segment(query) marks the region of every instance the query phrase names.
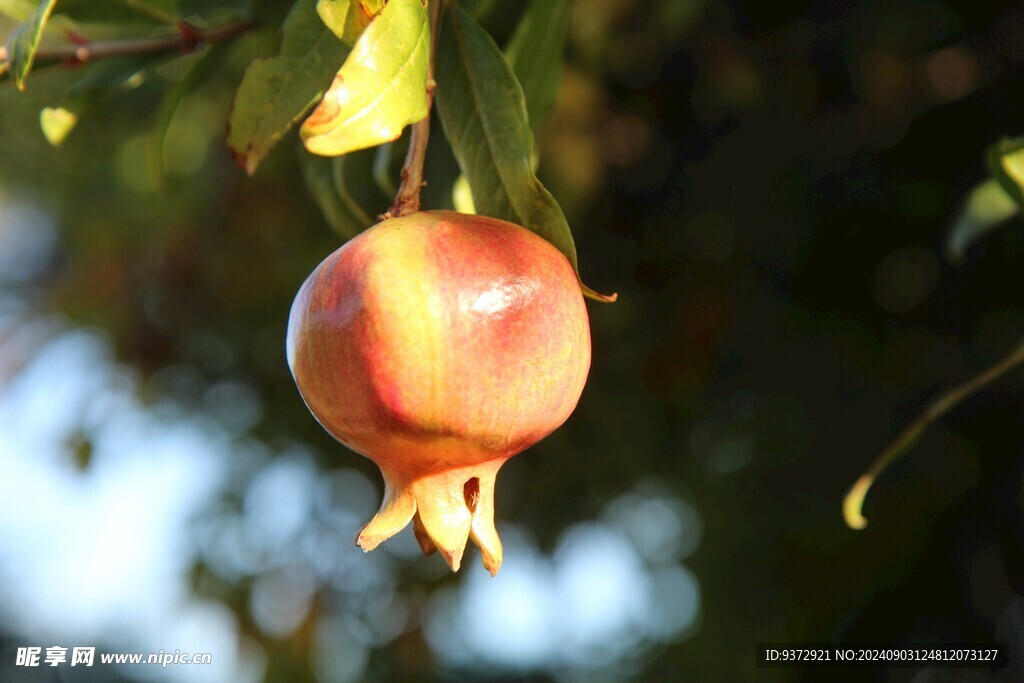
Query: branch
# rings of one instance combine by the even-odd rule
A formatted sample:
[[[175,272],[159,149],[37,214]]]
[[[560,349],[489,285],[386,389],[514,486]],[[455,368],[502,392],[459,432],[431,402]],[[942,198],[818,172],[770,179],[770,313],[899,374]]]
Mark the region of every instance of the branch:
[[[141,55],[175,51],[190,52],[203,45],[229,40],[255,27],[256,23],[252,21],[240,21],[205,30],[198,29],[184,22],[178,24],[178,31],[170,34],[145,38],[88,42],[80,44],[70,44],[39,49],[36,53],[36,60],[42,60],[82,64],[99,59],[124,56]],[[4,70],[7,64],[7,48],[0,45],[0,73]]]
[[[383,215],[382,219],[406,215],[420,210],[420,195],[423,184],[423,169],[430,131],[430,111],[432,106],[436,84],[434,80],[434,54],[436,46],[439,20],[444,0],[429,0],[429,19],[431,35],[431,43],[427,77],[427,115],[411,127],[409,147],[401,172],[401,183],[390,210]]]
[[[863,529],[867,524],[867,520],[863,517],[862,510],[864,500],[875,480],[893,460],[897,458],[928,427],[962,402],[992,382],[1024,362],[1024,339],[1022,339],[1010,354],[986,370],[957,387],[943,394],[925,409],[919,417],[901,432],[898,436],[878,457],[865,474],[860,477],[847,494],[843,504],[843,515],[848,526],[853,529]]]

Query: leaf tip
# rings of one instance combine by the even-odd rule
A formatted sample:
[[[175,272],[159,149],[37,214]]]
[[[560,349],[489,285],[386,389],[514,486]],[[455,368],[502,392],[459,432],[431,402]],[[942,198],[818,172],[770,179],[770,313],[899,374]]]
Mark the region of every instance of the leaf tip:
[[[228,148],[229,153],[237,165],[246,172],[249,177],[254,176],[259,164],[259,159],[250,151],[241,151],[229,145]]]
[[[617,301],[618,297],[618,293],[613,293],[609,295],[600,293],[581,282],[580,285],[584,296],[593,300],[605,303],[613,303]]]
[[[844,500],[843,505],[843,517],[848,527],[854,530],[863,530],[867,525],[867,521],[862,512],[863,503],[868,491],[873,483],[874,478],[868,475],[862,475],[851,488]]]

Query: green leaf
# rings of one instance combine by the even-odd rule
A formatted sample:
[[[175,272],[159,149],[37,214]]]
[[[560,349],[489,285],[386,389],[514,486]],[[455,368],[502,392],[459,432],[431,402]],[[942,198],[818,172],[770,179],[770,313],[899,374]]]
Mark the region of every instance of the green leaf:
[[[178,0],[179,9],[178,16],[196,26],[209,26],[220,25],[234,21],[243,21],[252,19],[254,11],[252,0]],[[275,2],[272,6],[286,6],[288,4]],[[265,2],[261,7],[270,7]]]
[[[398,139],[405,127],[424,118],[428,113],[426,83],[430,52],[430,32],[426,10],[420,0],[390,0],[359,38],[323,100],[300,128],[300,134],[307,149],[315,154],[335,156]]]
[[[11,76],[17,88],[21,91],[25,91],[25,81],[34,61],[36,52],[46,23],[56,4],[56,0],[42,0],[30,16],[13,30],[8,39],[6,49]]]
[[[442,34],[437,47],[438,108],[445,131],[460,166],[470,183],[477,208],[481,213],[513,222],[535,231],[560,249],[575,268],[577,259],[574,244],[566,219],[554,199],[533,174],[530,160],[533,147],[533,136],[529,127],[522,90],[504,57],[488,34],[463,9],[450,6],[444,17]]]
[[[307,187],[332,229],[346,241],[372,225],[375,221],[356,195],[361,195],[365,203],[370,201],[370,168],[373,163],[373,155],[355,154],[331,158],[314,155],[300,148],[300,162]],[[387,203],[374,194],[373,199]]]
[[[491,38],[466,11],[457,6],[449,6],[444,14],[443,29],[437,44],[438,108],[446,135],[461,169],[469,181],[476,210],[481,214],[503,219],[528,228],[549,241],[563,253],[578,273],[575,245],[565,216],[555,199],[534,175],[531,165],[533,138],[528,122],[522,89],[504,56]],[[603,300],[615,300],[611,297],[603,297],[584,287],[585,293]]]
[[[228,123],[228,145],[238,162],[251,176],[266,155],[307,111],[320,100],[349,50],[321,21],[311,0],[297,0],[284,22],[282,44],[276,57],[256,59],[246,70],[233,102]]]
[[[354,45],[359,37],[385,5],[384,0],[318,0],[317,11],[322,20],[335,34],[343,42],[350,47]]]
[[[178,22],[181,10],[177,0],[119,0],[143,16],[147,16],[156,21],[163,23]]]
[[[146,69],[156,62],[167,58],[159,55],[151,55],[143,57],[129,57],[109,59],[88,66],[84,74],[62,95],[57,107],[45,107],[40,113],[40,125],[44,135],[51,145],[59,146],[73,129],[82,115],[105,99],[115,94],[132,90],[144,82]]]
[[[0,15],[9,19],[16,25],[28,21],[36,11],[38,7],[37,2],[32,0],[0,0]],[[54,35],[81,33],[81,27],[66,14],[65,5],[69,0],[62,0],[60,6],[61,11],[52,13],[46,22],[45,30]],[[0,44],[0,74],[10,65],[5,60],[8,53],[6,45]],[[10,30],[11,34],[18,27],[16,26]],[[0,22],[1,29],[6,22]]]
[[[1024,207],[1024,137],[1004,138],[993,145],[988,151],[987,158],[990,169],[994,177],[1008,194],[1017,202],[1019,207]]]
[[[394,196],[398,189],[392,177],[391,168],[395,160],[394,152],[395,148],[395,143],[384,143],[376,148],[372,170],[372,177],[377,188],[389,196]]]
[[[125,23],[136,24],[141,23],[176,26],[178,21],[178,10],[176,2],[164,0],[60,0],[60,13],[78,22],[103,23]]]
[[[536,130],[539,123],[555,102],[568,29],[569,17],[569,0],[531,0],[505,52],[507,58],[523,89],[531,127]]]
[[[4,15],[18,23],[26,21],[36,9],[36,4],[28,0],[0,0],[0,14]]]
[[[214,16],[219,15],[223,17],[238,16],[248,17],[251,13],[251,3],[247,0],[178,0],[180,15],[186,18],[193,16]]]
[[[221,61],[228,47],[227,43],[218,43],[209,47],[206,52],[193,62],[184,75],[171,86],[165,95],[157,114],[155,123],[151,131],[149,157],[151,168],[151,177],[158,179],[160,186],[165,182],[165,155],[168,132],[176,114],[187,95],[191,93]]]
[[[949,259],[955,263],[962,262],[968,248],[977,241],[1005,223],[1012,217],[1020,213],[1020,207],[996,179],[988,179],[971,190],[963,208],[951,229],[946,242],[946,251]]]
[[[488,14],[495,4],[495,0],[459,0],[459,4],[476,19],[480,21]]]

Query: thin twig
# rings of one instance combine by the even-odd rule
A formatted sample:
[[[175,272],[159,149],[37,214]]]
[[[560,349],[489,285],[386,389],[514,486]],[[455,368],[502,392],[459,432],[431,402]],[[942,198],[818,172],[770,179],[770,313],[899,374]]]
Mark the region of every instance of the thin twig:
[[[879,456],[864,475],[860,477],[850,490],[843,502],[843,513],[847,525],[853,529],[862,529],[868,524],[862,513],[863,502],[870,488],[876,479],[893,460],[897,457],[929,426],[965,400],[992,382],[1024,362],[1024,340],[1021,340],[1011,353],[986,370],[957,387],[943,394],[926,408],[918,418],[901,432],[898,436]]]
[[[202,45],[229,40],[255,27],[257,23],[250,21],[242,21],[204,30],[179,30],[175,33],[145,38],[99,41],[82,44],[71,44],[42,48],[37,51],[35,57],[37,61],[42,60],[83,64],[94,60],[113,57],[159,53],[179,50],[189,52]],[[0,47],[0,66],[7,64],[7,47]]]
[[[429,0],[430,50],[427,78],[427,115],[411,127],[409,147],[401,172],[401,183],[391,208],[382,218],[398,217],[419,211],[421,189],[424,184],[423,177],[423,169],[430,131],[430,110],[432,106],[436,84],[434,80],[434,54],[436,46],[439,20],[444,0]]]

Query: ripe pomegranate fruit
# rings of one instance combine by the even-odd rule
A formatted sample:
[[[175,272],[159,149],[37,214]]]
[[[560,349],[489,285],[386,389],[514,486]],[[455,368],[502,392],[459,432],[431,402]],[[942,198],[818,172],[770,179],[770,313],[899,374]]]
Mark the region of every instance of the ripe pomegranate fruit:
[[[502,547],[494,527],[494,489],[497,472],[505,461],[546,436],[565,421],[577,404],[589,370],[591,352],[588,317],[577,277],[566,258],[546,240],[519,226],[492,218],[431,210],[385,220],[345,244],[322,262],[306,280],[292,305],[287,336],[288,362],[300,392],[315,417],[339,441],[378,464],[385,483],[384,501],[378,513],[359,533],[355,542],[367,552],[414,521],[414,532],[426,555],[438,549],[453,571],[457,571],[469,536],[480,547],[484,566],[494,575],[502,562]]]

